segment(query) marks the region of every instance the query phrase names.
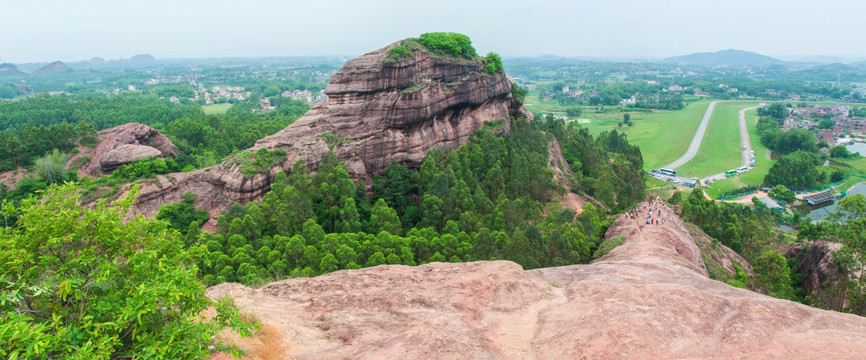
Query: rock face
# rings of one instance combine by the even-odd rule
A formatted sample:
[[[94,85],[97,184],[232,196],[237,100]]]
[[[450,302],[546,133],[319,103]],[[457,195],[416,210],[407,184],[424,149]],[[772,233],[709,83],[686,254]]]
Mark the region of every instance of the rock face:
[[[91,156],[91,160],[83,169],[84,174],[91,176],[102,176],[110,174],[113,170],[125,164],[132,163],[144,158],[168,157],[172,158],[177,155],[178,149],[167,137],[151,127],[136,123],[130,123],[103,130],[98,132],[99,143],[93,151],[86,155]]]
[[[786,256],[789,259],[795,258],[801,256],[796,266],[801,273],[805,275],[803,286],[808,295],[814,291],[820,293],[827,285],[831,285],[839,281],[842,275],[842,270],[834,259],[834,252],[841,248],[842,244],[838,243],[818,240],[820,241],[812,241],[805,244],[795,244],[787,251]]]
[[[263,323],[281,333],[283,358],[308,359],[379,359],[383,358],[426,359],[514,359],[723,358],[775,359],[786,358],[859,359],[866,350],[866,319],[852,315],[826,311],[732,287],[708,278],[698,247],[689,240],[689,232],[669,209],[662,207],[665,225],[646,225],[644,220],[619,218],[605,237],[626,236],[622,244],[591,264],[523,271],[517,264],[505,261],[454,264],[434,263],[416,267],[394,265],[336,272],[314,278],[282,280],[255,290],[236,284],[225,284],[207,289],[211,299],[231,294],[242,309],[256,313]]]
[[[437,148],[449,151],[465,143],[470,133],[480,129],[489,121],[503,120],[497,123],[497,131],[508,132],[513,115],[532,116],[511,95],[512,81],[503,73],[488,75],[483,70],[484,63],[480,59],[459,61],[438,58],[422,51],[414,51],[410,58],[401,62],[388,62],[384,60],[388,50],[399,42],[350,60],[332,78],[325,91],[329,101],[317,105],[301,118],[278,133],[260,140],[248,151],[256,151],[261,148],[286,150],[289,159],[270,170],[248,178],[244,177],[239,166],[230,160],[214,167],[184,174],[171,174],[176,184],[166,187],[147,186],[142,189],[137,206],[140,213],[154,214],[162,204],[179,201],[185,192],[191,191],[199,195],[197,205],[206,207],[213,213],[223,213],[235,202],[243,203],[261,198],[269,189],[272,178],[278,172],[290,169],[297,160],[315,170],[325,154],[332,149],[354,179],[369,183],[373,175],[380,173],[393,161],[405,162],[410,166],[419,166],[428,151]]]
[[[100,158],[99,162],[101,171],[108,173],[121,166],[147,158],[154,158],[159,157],[163,154],[160,150],[146,145],[138,145],[126,144],[117,147]]]

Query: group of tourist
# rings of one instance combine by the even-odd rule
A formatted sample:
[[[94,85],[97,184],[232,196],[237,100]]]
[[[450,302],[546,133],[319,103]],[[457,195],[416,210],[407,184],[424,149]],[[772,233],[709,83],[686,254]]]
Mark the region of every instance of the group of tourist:
[[[642,212],[646,212],[646,224],[651,225],[655,225],[664,224],[665,220],[660,218],[662,211],[656,205],[660,200],[659,196],[649,198],[646,204],[640,204],[635,208],[626,212],[624,216],[628,219],[637,219],[638,215]],[[653,217],[654,213],[657,216]]]

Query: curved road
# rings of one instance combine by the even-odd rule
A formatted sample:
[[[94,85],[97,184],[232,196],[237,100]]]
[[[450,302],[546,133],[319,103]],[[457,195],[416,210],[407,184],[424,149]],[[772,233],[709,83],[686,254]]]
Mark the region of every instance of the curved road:
[[[715,106],[718,101],[712,101],[709,105],[697,130],[686,152],[682,157],[663,167],[669,169],[674,169],[685,164],[689,161],[696,155],[706,131],[707,127],[709,121]]]

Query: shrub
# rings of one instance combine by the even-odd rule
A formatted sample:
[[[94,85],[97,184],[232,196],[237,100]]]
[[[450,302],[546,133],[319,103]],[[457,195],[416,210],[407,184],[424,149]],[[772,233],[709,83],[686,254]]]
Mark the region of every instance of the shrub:
[[[472,59],[478,56],[468,36],[459,33],[437,32],[427,33],[421,35],[418,40],[421,44],[427,48],[430,53],[441,55],[448,55],[468,59]]]
[[[484,68],[485,72],[492,75],[503,71],[503,66],[501,58],[498,54],[491,52],[484,57],[486,63]]]
[[[122,225],[122,220],[137,194],[137,187],[113,207],[102,201],[91,207],[80,206],[77,186],[68,183],[48,188],[41,199],[32,198],[22,202],[17,227],[0,229],[0,257],[4,264],[0,269],[0,358],[44,359],[49,358],[101,359],[116,358],[162,358],[181,359],[206,358],[212,350],[212,337],[224,326],[231,326],[244,335],[251,329],[240,322],[238,314],[228,301],[216,305],[217,316],[207,320],[200,314],[213,303],[205,297],[205,287],[198,281],[193,252],[184,249],[176,231],[169,229],[165,222],[148,220],[139,216]]]
[[[524,102],[527,91],[515,83],[512,86],[511,92],[513,97],[517,102],[522,103]]]
[[[385,62],[401,62],[407,60],[412,54],[410,50],[403,45],[398,45],[389,49],[385,58]]]
[[[593,258],[599,258],[607,254],[611,251],[616,247],[622,244],[625,239],[625,236],[619,236],[612,239],[607,240],[602,242],[593,254]]]

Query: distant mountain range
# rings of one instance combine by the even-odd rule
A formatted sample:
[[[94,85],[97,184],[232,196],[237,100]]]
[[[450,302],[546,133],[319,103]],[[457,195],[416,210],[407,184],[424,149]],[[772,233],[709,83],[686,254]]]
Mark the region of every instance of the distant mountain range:
[[[95,57],[88,60],[63,63],[58,61],[48,64],[44,63],[31,63],[17,64],[17,69],[22,72],[41,74],[50,73],[57,73],[73,71],[104,70],[115,70],[140,69],[155,66],[157,60],[151,55],[145,53],[140,55],[136,55],[128,59],[110,60],[106,60],[100,57]]]
[[[743,50],[728,49],[723,51],[698,53],[662,59],[661,62],[666,63],[686,64],[695,65],[768,65],[783,64],[784,61],[771,57]]]

